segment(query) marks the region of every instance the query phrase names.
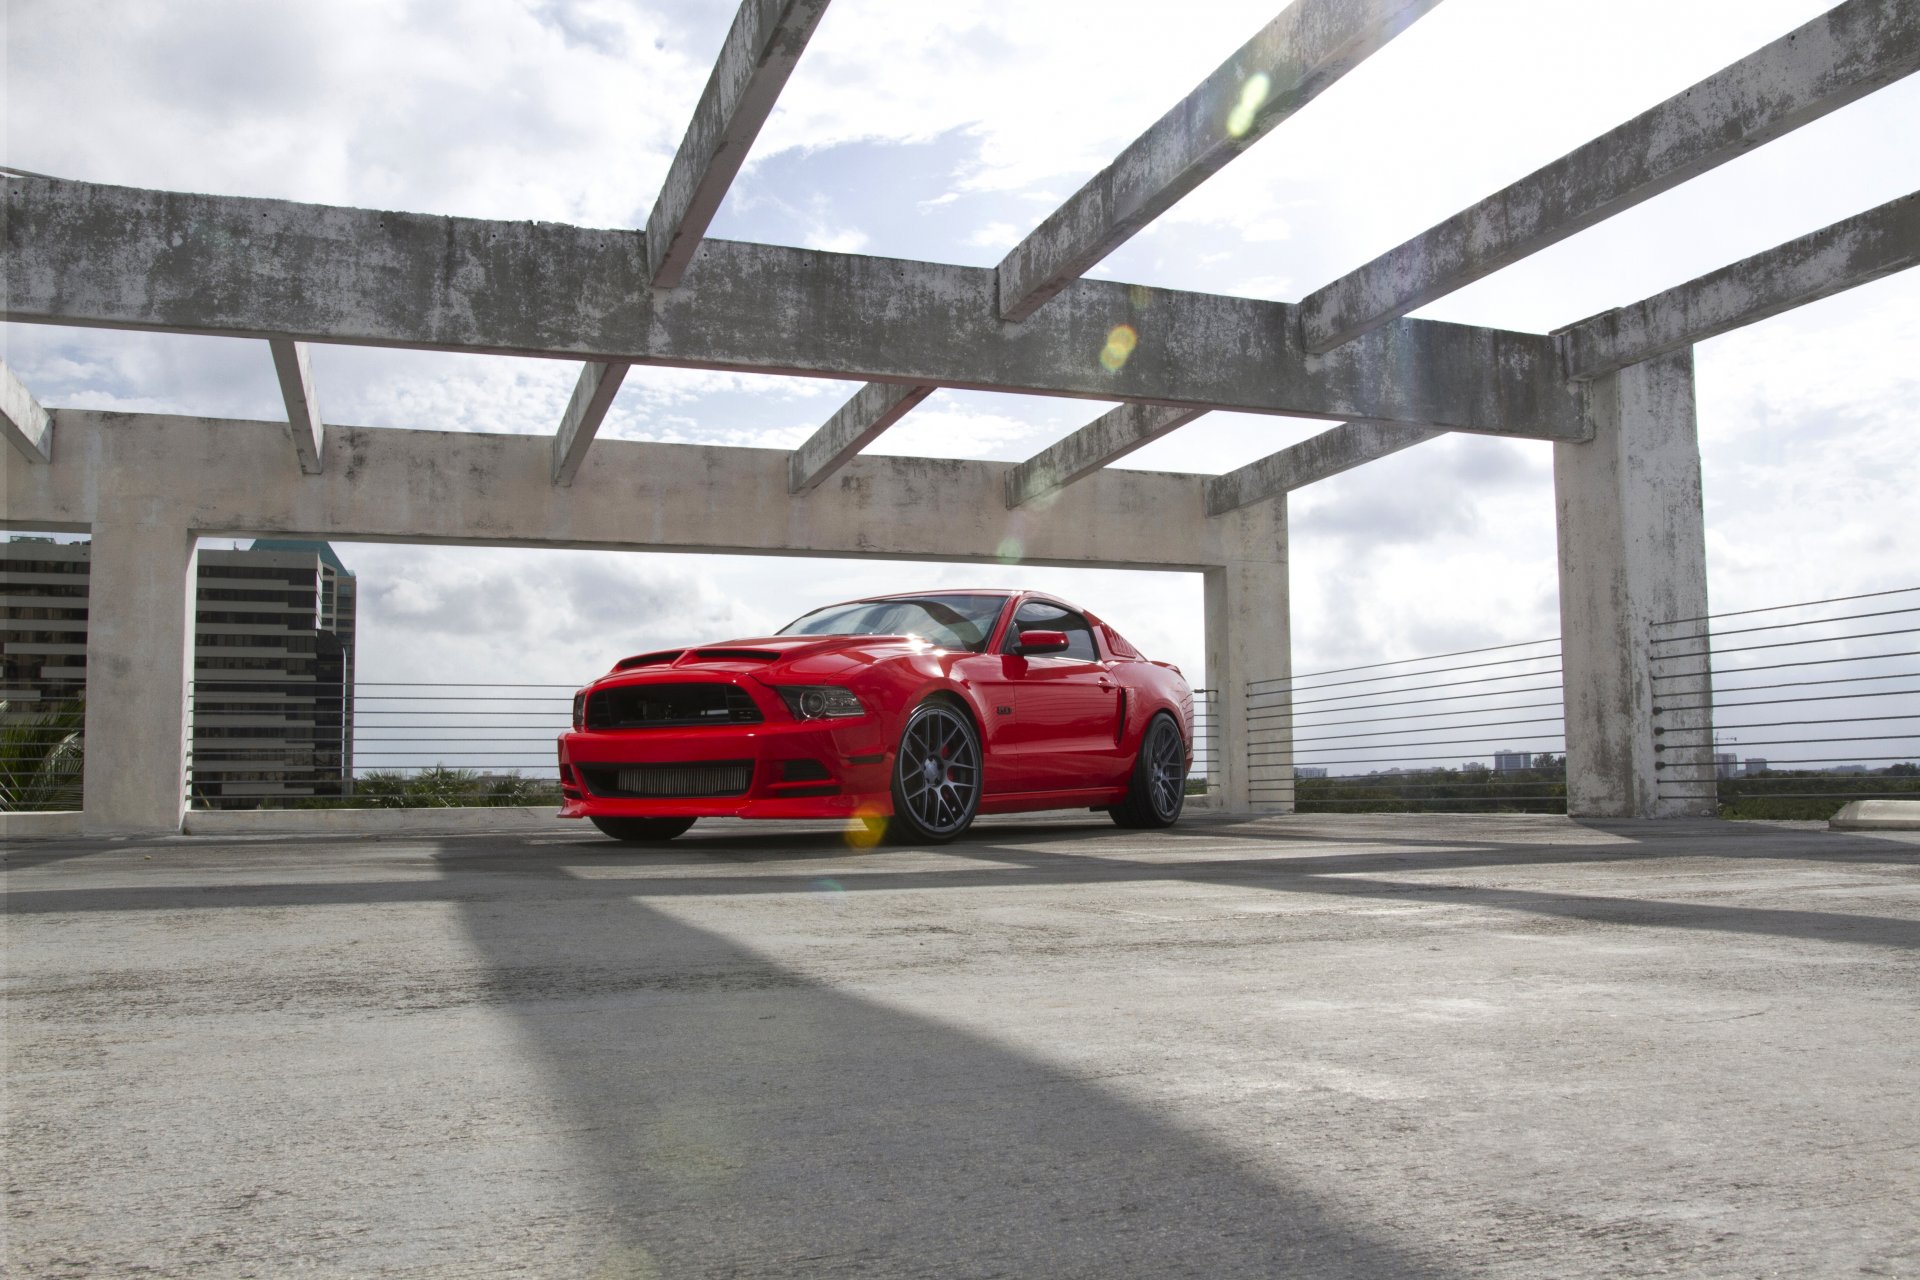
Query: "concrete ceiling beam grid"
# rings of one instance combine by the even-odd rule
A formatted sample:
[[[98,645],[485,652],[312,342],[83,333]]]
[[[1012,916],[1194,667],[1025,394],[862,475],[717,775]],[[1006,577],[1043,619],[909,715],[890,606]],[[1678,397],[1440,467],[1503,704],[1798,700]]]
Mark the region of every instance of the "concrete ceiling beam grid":
[[[601,424],[615,399],[629,366],[623,362],[595,362],[585,364],[553,440],[551,481],[554,485],[564,487],[571,485]]]
[[[1624,307],[1605,312],[1558,331],[1568,378],[1588,381],[1920,264],[1920,194],[1915,192]]]
[[[1205,410],[1127,403],[1115,408],[1008,471],[1006,479],[1006,505],[1011,510],[1063,488],[1204,415]]]
[[[1590,439],[1583,388],[1566,383],[1552,337],[1423,320],[1400,319],[1324,357],[1301,351],[1297,308],[1278,302],[1077,279],[1023,325],[999,321],[994,270],[709,239],[678,290],[649,290],[642,233],[144,190],[6,175],[7,318],[26,322],[308,341],[812,376],[1348,420],[1403,422],[1526,438]],[[1137,338],[1119,362],[1101,357],[1122,324]]]
[[[647,273],[653,288],[677,288],[720,205],[824,13],[829,0],[743,0],[646,224]]]
[[[1435,438],[1445,432],[1427,427],[1350,421],[1228,473],[1209,478],[1205,484],[1205,503],[1208,516],[1216,517],[1289,492]]]
[[[304,474],[319,474],[323,465],[323,425],[319,410],[307,344],[283,338],[269,339],[270,350],[286,409],[294,447]]]
[[[15,451],[31,464],[45,465],[52,461],[52,421],[50,415],[37,401],[26,387],[4,362],[0,362],[0,432]]]
[[[1306,297],[1301,304],[1304,347],[1309,352],[1326,353],[1435,300],[1920,70],[1920,7],[1911,0],[1847,0],[1819,17]]]
[[[863,387],[805,442],[791,453],[789,468],[789,491],[796,494],[811,491],[863,451],[867,446],[938,389],[934,386],[870,383]]]
[[[1423,15],[1440,0],[1296,0],[1017,245],[998,266],[998,305],[1001,318],[1015,322],[1026,317]]]

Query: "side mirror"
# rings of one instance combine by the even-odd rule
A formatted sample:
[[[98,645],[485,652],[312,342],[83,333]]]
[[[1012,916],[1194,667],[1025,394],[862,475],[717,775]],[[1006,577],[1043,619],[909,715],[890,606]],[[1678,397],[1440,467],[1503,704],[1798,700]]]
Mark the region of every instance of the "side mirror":
[[[1021,655],[1030,656],[1051,653],[1063,652],[1070,646],[1066,632],[1046,630],[1024,630],[1015,651]]]

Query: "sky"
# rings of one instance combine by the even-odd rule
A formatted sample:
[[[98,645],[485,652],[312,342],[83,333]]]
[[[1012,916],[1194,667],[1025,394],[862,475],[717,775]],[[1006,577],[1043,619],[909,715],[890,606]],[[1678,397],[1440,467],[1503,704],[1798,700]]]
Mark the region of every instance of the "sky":
[[[466,215],[632,228],[644,221],[733,14],[729,0],[10,0],[4,7],[6,166],[96,182]],[[1276,0],[1204,0],[1176,7],[1142,0],[981,0],[965,6],[834,0],[711,229],[713,236],[988,266],[1272,16]],[[1101,278],[1282,300],[1296,299],[1820,13],[1825,0],[1448,0],[1093,270]],[[342,544],[361,581],[363,678],[580,681],[643,649],[767,632],[816,604],[875,592],[957,584],[1046,587],[1103,614],[1139,646],[1204,678],[1197,577],[1092,570]],[[1716,611],[1920,585],[1910,501],[1920,490],[1920,272],[1908,272],[1700,345],[1697,354],[1710,587]],[[1293,494],[1291,516],[1293,662],[1299,672],[1552,636],[1558,629],[1550,444],[1454,434]],[[1909,78],[1415,313],[1544,333],[1920,188],[1920,77]],[[5,325],[0,354],[45,405],[283,418],[264,342]],[[313,356],[323,416],[354,425],[551,434],[573,389],[576,364],[318,346]],[[855,383],[635,367],[600,437],[790,448],[827,420]],[[1099,415],[1089,401],[941,391],[880,439],[874,452],[1020,460]],[[1218,474],[1318,432],[1327,423],[1216,413],[1118,464]]]

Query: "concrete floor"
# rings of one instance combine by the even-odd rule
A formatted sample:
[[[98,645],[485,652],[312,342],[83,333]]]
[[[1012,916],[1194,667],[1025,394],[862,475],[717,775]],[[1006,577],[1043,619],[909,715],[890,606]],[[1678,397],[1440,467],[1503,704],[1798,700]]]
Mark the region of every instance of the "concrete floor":
[[[947,849],[857,851],[821,829],[711,823],[661,851],[634,853],[584,832],[431,838],[196,839],[19,845],[7,856],[7,1275],[738,1277],[843,1276],[1920,1276],[1920,839],[1757,824],[1581,824],[1536,817],[1351,817],[1189,822],[1170,834],[1125,833],[1081,816],[990,821]]]

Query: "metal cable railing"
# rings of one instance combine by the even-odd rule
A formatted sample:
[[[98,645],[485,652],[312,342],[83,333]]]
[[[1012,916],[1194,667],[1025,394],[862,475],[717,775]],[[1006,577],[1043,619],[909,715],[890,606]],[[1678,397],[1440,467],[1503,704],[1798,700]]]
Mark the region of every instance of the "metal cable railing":
[[[1655,624],[1650,635],[1659,795],[1665,800],[1713,802],[1726,817],[1822,818],[1852,799],[1920,797],[1920,591],[1914,587],[1721,613]]]
[[[84,680],[71,677],[0,678],[0,812],[75,811],[81,807],[84,748]]]
[[[1471,809],[1565,812],[1564,723],[1557,638],[1469,649],[1250,682],[1246,691],[1251,799],[1257,804],[1290,804],[1300,811]]]
[[[203,674],[191,684],[188,795],[195,807],[318,806],[345,804],[424,806],[558,802],[555,738],[571,724],[572,684],[486,684],[459,682],[308,682],[276,674],[257,679]]]
[[[1187,790],[1190,794],[1219,790],[1216,743],[1217,721],[1216,707],[1217,691],[1210,689],[1195,689],[1193,711],[1193,760],[1188,776]]]

